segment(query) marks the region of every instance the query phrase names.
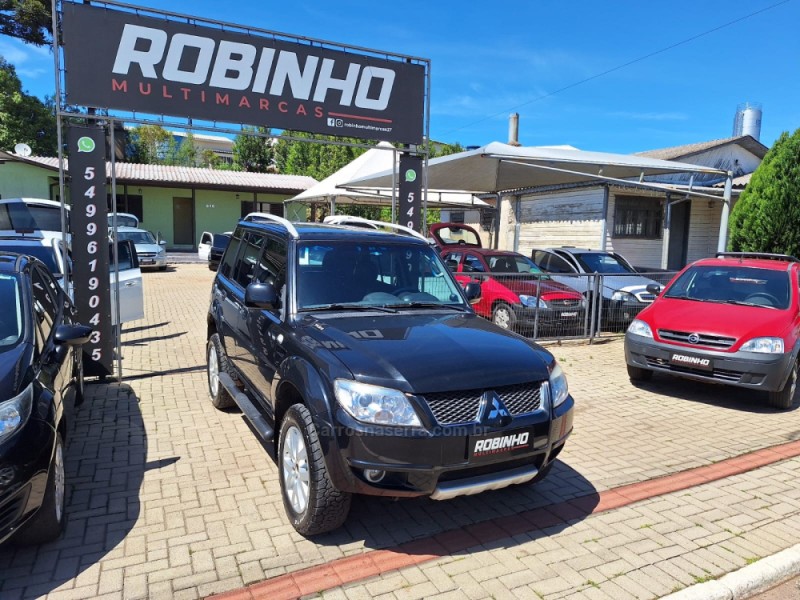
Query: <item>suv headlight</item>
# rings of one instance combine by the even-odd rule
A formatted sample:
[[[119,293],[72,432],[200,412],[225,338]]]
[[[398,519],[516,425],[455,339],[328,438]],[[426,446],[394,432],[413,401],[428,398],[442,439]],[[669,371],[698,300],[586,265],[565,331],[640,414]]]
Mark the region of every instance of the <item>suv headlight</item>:
[[[421,426],[418,416],[406,395],[402,391],[362,383],[351,380],[337,379],[334,383],[335,396],[341,407],[354,418],[363,422],[382,425]]]
[[[782,338],[772,337],[758,337],[750,340],[741,346],[740,350],[758,353],[779,354],[784,353],[784,342]]]
[[[628,327],[627,332],[631,334],[649,338],[653,338],[653,334],[651,329],[649,325],[645,322],[638,319],[634,319]]]
[[[611,301],[626,302],[634,302],[637,300],[634,295],[628,292],[624,291],[614,291],[611,297]]]
[[[557,361],[550,373],[549,382],[553,408],[556,408],[566,400],[568,396],[568,386],[566,377]]]
[[[0,444],[8,439],[24,425],[31,413],[33,401],[33,385],[31,382],[20,395],[0,403]]]
[[[531,308],[536,308],[536,307],[545,309],[549,308],[547,303],[543,300],[535,296],[525,295],[520,295],[519,297],[522,305]]]

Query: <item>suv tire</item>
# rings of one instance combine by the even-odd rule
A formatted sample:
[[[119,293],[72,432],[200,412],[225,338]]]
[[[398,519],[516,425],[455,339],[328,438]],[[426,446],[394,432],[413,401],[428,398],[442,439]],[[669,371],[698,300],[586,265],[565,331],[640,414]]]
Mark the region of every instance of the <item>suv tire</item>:
[[[52,541],[58,538],[63,531],[65,519],[65,474],[63,444],[61,434],[56,431],[55,442],[43,501],[37,512],[32,518],[17,534],[14,541],[22,545],[34,545]]]
[[[220,409],[230,408],[235,404],[234,400],[219,380],[219,373],[225,373],[230,374],[230,368],[228,360],[218,334],[214,333],[208,340],[207,349],[207,370],[209,395],[215,408]]]
[[[630,365],[626,365],[629,378],[632,382],[649,381],[652,377],[653,371],[646,369],[641,368]]]
[[[514,312],[511,306],[504,302],[500,302],[494,307],[492,318],[493,323],[503,329],[513,331],[515,325],[517,320]]]
[[[281,424],[278,448],[278,463],[282,496],[286,512],[294,528],[304,536],[311,536],[331,531],[341,526],[348,517],[352,494],[335,489],[329,477],[318,435],[310,412],[304,404],[295,404],[288,409]]]
[[[768,397],[768,404],[772,407],[784,410],[791,408],[796,390],[798,378],[798,361],[795,360],[789,377],[784,387],[779,391],[773,392],[769,392]]]

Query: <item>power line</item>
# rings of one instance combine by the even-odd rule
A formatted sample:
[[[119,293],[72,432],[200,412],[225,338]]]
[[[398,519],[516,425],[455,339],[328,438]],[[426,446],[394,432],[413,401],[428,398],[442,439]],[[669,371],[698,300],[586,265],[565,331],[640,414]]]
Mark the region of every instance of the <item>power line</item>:
[[[447,132],[443,136],[459,131],[494,118],[505,113],[547,98],[620,70],[696,40],[746,20],[784,4],[791,2],[793,0],[782,0],[768,6],[700,33],[611,68],[537,97],[530,100],[495,113]]]

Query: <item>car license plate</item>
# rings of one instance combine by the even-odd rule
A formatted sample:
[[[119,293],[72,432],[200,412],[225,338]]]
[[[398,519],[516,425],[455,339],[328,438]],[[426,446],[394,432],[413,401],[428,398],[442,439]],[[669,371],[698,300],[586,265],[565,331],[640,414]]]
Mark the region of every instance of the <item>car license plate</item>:
[[[154,264],[154,259],[140,259],[140,264],[146,265],[150,264]]]
[[[512,430],[512,431],[481,436],[469,436],[469,460],[478,461],[488,458],[503,457],[509,457],[527,453],[533,449],[534,437],[533,432],[528,430]]]
[[[572,318],[577,317],[578,314],[577,311],[573,311],[575,312],[562,312],[561,315],[563,317]]]
[[[673,353],[670,357],[670,364],[683,367],[706,371],[713,371],[713,362],[710,358],[702,357],[681,353]]]

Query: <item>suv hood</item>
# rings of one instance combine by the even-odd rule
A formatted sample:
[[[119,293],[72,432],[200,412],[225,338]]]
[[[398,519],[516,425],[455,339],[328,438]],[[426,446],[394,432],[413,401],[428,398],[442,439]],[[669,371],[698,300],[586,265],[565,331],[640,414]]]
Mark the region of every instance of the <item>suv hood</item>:
[[[374,315],[366,313],[356,316],[318,315],[303,318],[298,322],[300,339],[308,335],[339,360],[358,381],[400,389],[407,392],[422,393],[483,388],[548,379],[547,365],[553,360],[549,352],[520,336],[501,330],[486,320],[474,314],[457,314],[419,309],[412,314]]]
[[[736,349],[740,343],[755,337],[768,336],[782,336],[791,321],[786,310],[779,310],[711,302],[702,302],[661,297],[638,316],[652,327],[654,335],[658,335],[657,329],[666,329],[694,333],[703,333],[736,338],[737,342],[731,349]]]

